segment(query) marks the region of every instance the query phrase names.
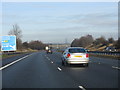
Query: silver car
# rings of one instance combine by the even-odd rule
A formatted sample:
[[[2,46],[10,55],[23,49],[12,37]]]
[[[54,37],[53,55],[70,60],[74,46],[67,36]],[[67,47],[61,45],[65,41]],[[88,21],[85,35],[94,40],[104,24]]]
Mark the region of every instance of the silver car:
[[[71,47],[67,48],[63,53],[62,58],[62,65],[73,64],[85,64],[83,65],[88,66],[89,62],[89,53],[88,55],[87,50],[81,47]]]

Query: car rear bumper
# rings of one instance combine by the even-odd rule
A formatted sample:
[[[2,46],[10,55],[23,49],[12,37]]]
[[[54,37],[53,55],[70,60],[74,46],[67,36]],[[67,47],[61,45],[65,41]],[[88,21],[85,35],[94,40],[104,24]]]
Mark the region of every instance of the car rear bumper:
[[[79,61],[71,60],[67,60],[67,63],[70,64],[84,64],[89,63],[89,60],[86,60],[82,61],[84,60]]]

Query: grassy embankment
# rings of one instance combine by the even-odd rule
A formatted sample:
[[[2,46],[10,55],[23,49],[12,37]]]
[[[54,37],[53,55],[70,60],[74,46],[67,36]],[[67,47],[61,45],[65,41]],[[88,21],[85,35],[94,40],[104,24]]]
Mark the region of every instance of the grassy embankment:
[[[89,54],[90,58],[92,56],[97,57],[108,58],[117,59],[118,60],[119,59],[120,61],[120,56],[110,55],[104,55],[100,54],[102,55],[93,54]],[[57,51],[62,53],[64,51],[57,50]]]
[[[35,50],[30,49],[26,50],[21,50],[23,51],[17,50],[15,54],[0,54],[0,58],[2,58],[2,59],[11,57],[20,55],[33,52],[37,52],[39,50]],[[10,53],[12,53],[11,51]],[[1,51],[1,53],[2,53],[2,52]]]
[[[85,47],[91,51],[105,51],[105,48],[109,46],[113,46],[113,44],[110,44],[106,46],[107,45],[102,46],[104,45],[100,44],[95,46],[94,45],[90,45],[87,47]],[[107,58],[120,59],[120,56],[116,55],[109,55],[105,54],[107,55],[103,54],[90,54],[90,56],[101,57]],[[117,51],[119,51],[118,49]]]
[[[90,54],[90,56],[99,57],[106,58],[110,58],[118,60],[120,60],[120,56],[112,55],[100,55],[94,54]]]
[[[85,48],[91,51],[105,51],[105,48],[109,46],[113,46],[113,44],[110,44],[106,46],[104,44],[104,47],[101,43],[100,45],[95,45],[97,46],[91,45],[90,45],[87,47]],[[90,54],[90,56],[101,57],[108,58],[119,59],[120,61],[120,56],[116,55],[109,55],[105,54],[107,55],[103,54]],[[62,53],[64,51],[58,50],[57,51]],[[116,50],[119,51],[120,51],[120,50]]]

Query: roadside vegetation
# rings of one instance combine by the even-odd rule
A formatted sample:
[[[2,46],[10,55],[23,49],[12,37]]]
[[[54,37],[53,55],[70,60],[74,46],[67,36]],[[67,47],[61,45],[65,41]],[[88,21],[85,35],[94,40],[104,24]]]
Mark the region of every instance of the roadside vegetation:
[[[87,49],[89,51],[96,51],[111,52],[120,52],[120,38],[117,39],[119,40],[114,40],[112,37],[107,39],[107,41],[104,36],[98,37],[100,38],[93,39],[92,35],[85,35],[87,36],[83,36],[79,38],[73,40],[71,44],[72,47],[83,47]],[[109,58],[120,59],[120,56],[119,55],[115,55],[101,54],[90,54],[90,56],[102,57],[100,56],[107,58]]]
[[[90,51],[110,51],[109,47],[110,48],[112,48],[111,51],[118,52],[120,51],[120,38],[117,39],[119,40],[114,40],[112,37],[107,39],[106,40],[104,36],[102,36],[98,38],[94,39],[92,35],[85,35],[87,36],[83,36],[79,38],[74,39],[71,44],[72,47],[83,47],[89,50]],[[18,25],[16,24],[14,24],[12,29],[8,32],[8,35],[15,35],[17,40],[16,39],[17,50],[15,51],[10,51],[8,52],[10,53],[17,52],[23,53],[36,52],[40,50],[44,50],[47,45],[48,47],[48,45],[43,43],[42,41],[38,40],[33,40],[28,42],[28,41],[23,42],[22,39],[22,31]],[[1,53],[0,57],[4,57],[2,58],[16,55],[20,55],[18,54],[10,55],[4,54],[2,55]],[[2,53],[8,53],[7,51]],[[97,56],[99,56],[98,54]]]
[[[83,36],[79,38],[73,40],[71,44],[72,48],[73,46],[78,47],[83,47],[91,51],[106,51],[108,47],[113,49],[110,51],[114,50],[112,51],[120,51],[120,38],[117,40],[115,40],[111,37],[110,39],[109,37],[107,41],[104,36],[98,37],[100,38],[93,39],[92,35],[85,35],[87,36]],[[109,52],[109,49],[108,50]]]
[[[16,39],[17,43],[16,41],[17,45],[17,52],[22,52],[31,51],[40,50],[44,49],[46,45],[41,42],[42,41],[37,40],[33,41],[33,40],[29,42],[25,41],[27,42],[22,42],[22,38],[23,34],[22,36],[22,31],[18,25],[17,24],[13,25],[12,31],[11,29],[8,33],[8,35],[15,35],[17,40]]]
[[[101,54],[103,55],[93,54],[89,54],[89,56],[99,57],[104,58],[111,58],[116,60],[120,60],[120,56],[116,55],[107,55]]]
[[[16,37],[16,43],[17,47],[16,45],[17,49],[16,51],[11,51],[7,52],[9,51],[0,52],[3,54],[0,54],[0,58],[5,58],[18,55],[26,53],[34,52],[38,52],[37,51],[45,49],[46,46],[47,45],[38,40],[33,40],[29,42],[25,41],[27,42],[22,42],[22,38],[23,34],[22,36],[22,31],[18,25],[16,24],[14,24],[12,29],[8,32],[8,35],[15,35]],[[15,54],[10,54],[13,53]]]

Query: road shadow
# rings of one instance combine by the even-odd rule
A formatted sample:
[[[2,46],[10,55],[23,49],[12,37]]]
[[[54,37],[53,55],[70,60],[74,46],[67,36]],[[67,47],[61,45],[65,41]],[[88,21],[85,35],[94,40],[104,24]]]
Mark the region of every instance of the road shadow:
[[[88,68],[89,66],[88,67],[82,64],[70,64],[64,67],[76,68],[79,68],[77,67],[82,68]]]

